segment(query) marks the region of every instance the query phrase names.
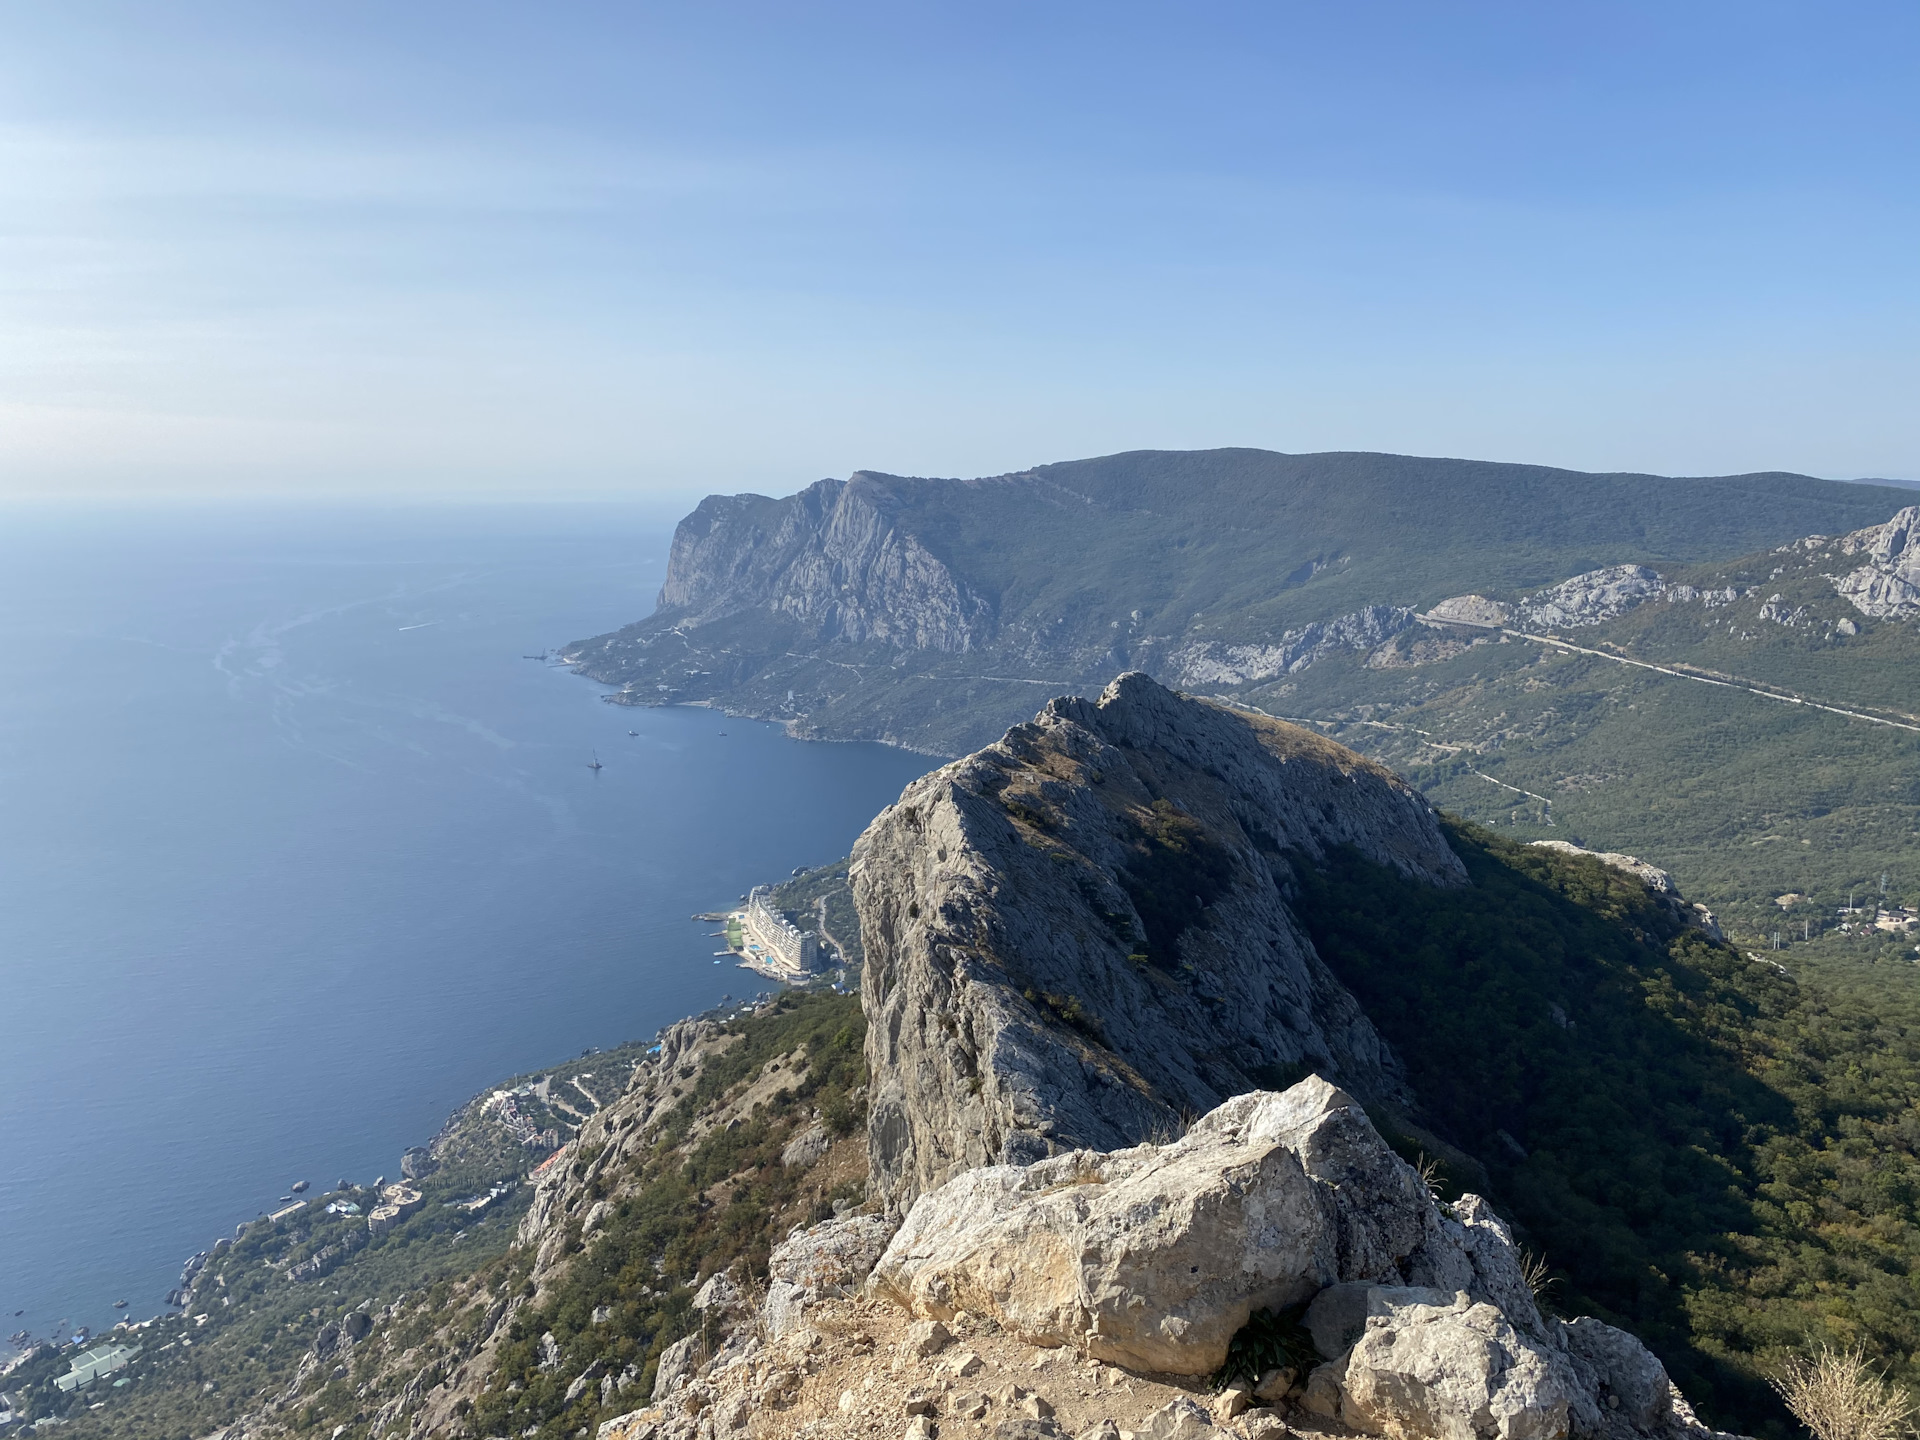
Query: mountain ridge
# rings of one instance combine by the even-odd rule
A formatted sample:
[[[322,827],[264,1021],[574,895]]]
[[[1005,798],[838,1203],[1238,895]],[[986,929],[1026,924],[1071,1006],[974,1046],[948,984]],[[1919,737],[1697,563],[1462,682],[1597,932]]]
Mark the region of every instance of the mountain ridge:
[[[863,471],[782,498],[709,496],[677,529],[656,614],[611,634],[566,645],[562,654],[584,674],[613,686],[618,703],[707,703],[784,722],[822,738],[873,738],[945,755],[978,748],[1032,710],[1032,687],[1089,688],[1130,667],[1170,677],[1181,654],[1206,645],[1273,645],[1375,606],[1421,607],[1467,589],[1536,587],[1609,564],[1725,560],[1819,531],[1852,530],[1890,514],[1902,492],[1775,472],[1683,479],[1633,474],[1587,475],[1545,467],[1348,452],[1296,456],[1235,450],[1129,453],[974,480],[932,480]]]

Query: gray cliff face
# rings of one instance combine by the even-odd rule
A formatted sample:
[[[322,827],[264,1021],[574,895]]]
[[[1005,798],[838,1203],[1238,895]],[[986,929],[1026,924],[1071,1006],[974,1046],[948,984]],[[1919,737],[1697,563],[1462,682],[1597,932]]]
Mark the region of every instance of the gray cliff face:
[[[1187,686],[1214,685],[1243,685],[1306,669],[1318,660],[1343,651],[1358,652],[1372,651],[1417,623],[1411,607],[1375,606],[1325,622],[1318,622],[1287,631],[1271,643],[1236,644],[1208,641],[1190,645],[1170,657],[1179,684]]]
[[[1229,1096],[1317,1070],[1372,1102],[1409,1103],[1399,1065],[1354,1001],[1314,952],[1287,905],[1292,853],[1312,859],[1341,844],[1437,885],[1464,883],[1464,872],[1424,801],[1393,775],[1299,728],[1175,695],[1137,672],[1117,679],[1098,700],[1060,699],[998,743],[917,781],[867,829],[850,871],[867,955],[863,995],[874,1089],[868,1125],[873,1192],[892,1208],[974,1165],[1031,1161],[1070,1148],[1112,1149],[1169,1134]]]
[[[1834,581],[1837,591],[1863,613],[1876,618],[1908,618],[1920,614],[1920,507],[1905,507],[1884,525],[1869,527],[1845,537],[1838,546],[1843,555],[1864,555],[1867,563]]]
[[[757,611],[794,623],[808,641],[877,642],[906,649],[957,652],[972,650],[992,633],[991,604],[967,590],[918,537],[895,522],[893,497],[882,479],[858,472],[849,481],[823,480],[783,502],[753,496],[709,497],[676,531],[659,605],[679,623],[704,624],[744,611]]]

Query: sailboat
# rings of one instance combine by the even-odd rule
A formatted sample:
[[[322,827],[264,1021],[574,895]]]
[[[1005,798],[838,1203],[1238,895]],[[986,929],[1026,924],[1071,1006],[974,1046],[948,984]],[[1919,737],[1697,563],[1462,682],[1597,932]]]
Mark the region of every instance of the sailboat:
[[[592,759],[588,764],[588,768],[596,772],[600,771],[604,767],[598,759],[596,750]]]

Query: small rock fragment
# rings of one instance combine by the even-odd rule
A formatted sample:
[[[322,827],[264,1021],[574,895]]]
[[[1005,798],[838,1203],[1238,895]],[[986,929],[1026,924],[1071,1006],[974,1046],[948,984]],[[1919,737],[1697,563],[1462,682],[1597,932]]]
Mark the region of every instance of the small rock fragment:
[[[1264,1402],[1275,1402],[1283,1399],[1291,1389],[1296,1378],[1296,1371],[1291,1366],[1265,1371],[1253,1388],[1254,1397]]]
[[[953,1375],[964,1378],[977,1374],[984,1368],[984,1362],[978,1354],[971,1350],[962,1350],[955,1355],[948,1361],[948,1369]]]
[[[966,1420],[979,1420],[986,1415],[988,1408],[988,1398],[982,1393],[964,1393],[953,1398],[950,1408],[953,1415]]]
[[[849,1389],[842,1392],[838,1404],[838,1408],[842,1414],[851,1414],[859,1403],[853,1390]]]
[[[1142,1440],[1213,1440],[1213,1426],[1207,1411],[1189,1396],[1179,1396],[1148,1416],[1138,1433]]]
[[[1341,1398],[1340,1377],[1341,1363],[1330,1361],[1316,1367],[1308,1375],[1305,1391],[1299,1402],[1301,1408],[1312,1414],[1329,1419],[1338,1418]]]
[[[1051,1418],[1054,1414],[1054,1407],[1050,1402],[1037,1394],[1028,1393],[1020,1402],[1021,1411],[1029,1418],[1038,1420]]]
[[[1074,1440],[1120,1440],[1122,1433],[1112,1419],[1102,1419],[1080,1433]]]
[[[937,1409],[936,1401],[931,1397],[917,1392],[909,1395],[904,1402],[904,1413],[909,1416],[933,1415]]]
[[[905,1440],[935,1440],[937,1429],[934,1422],[929,1416],[922,1414],[912,1417],[905,1429]]]
[[[908,1329],[905,1344],[911,1354],[924,1358],[937,1354],[951,1343],[952,1337],[946,1326],[937,1320],[924,1320],[913,1323]]]
[[[1036,1419],[1021,1417],[1001,1421],[993,1429],[994,1440],[1057,1440],[1063,1434],[1056,1421],[1050,1419]]]
[[[1212,1404],[1212,1413],[1216,1422],[1234,1419],[1246,1411],[1250,1406],[1253,1392],[1251,1386],[1243,1379],[1237,1379],[1218,1393]]]

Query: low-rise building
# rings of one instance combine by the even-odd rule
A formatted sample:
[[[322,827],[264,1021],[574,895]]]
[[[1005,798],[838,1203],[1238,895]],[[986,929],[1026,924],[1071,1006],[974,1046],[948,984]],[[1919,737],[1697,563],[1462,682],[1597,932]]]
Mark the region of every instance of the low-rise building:
[[[117,1345],[104,1345],[79,1353],[70,1362],[70,1369],[67,1374],[55,1377],[55,1384],[61,1391],[70,1392],[77,1388],[90,1385],[99,1377],[121,1369],[140,1352],[139,1347],[130,1348]]]

